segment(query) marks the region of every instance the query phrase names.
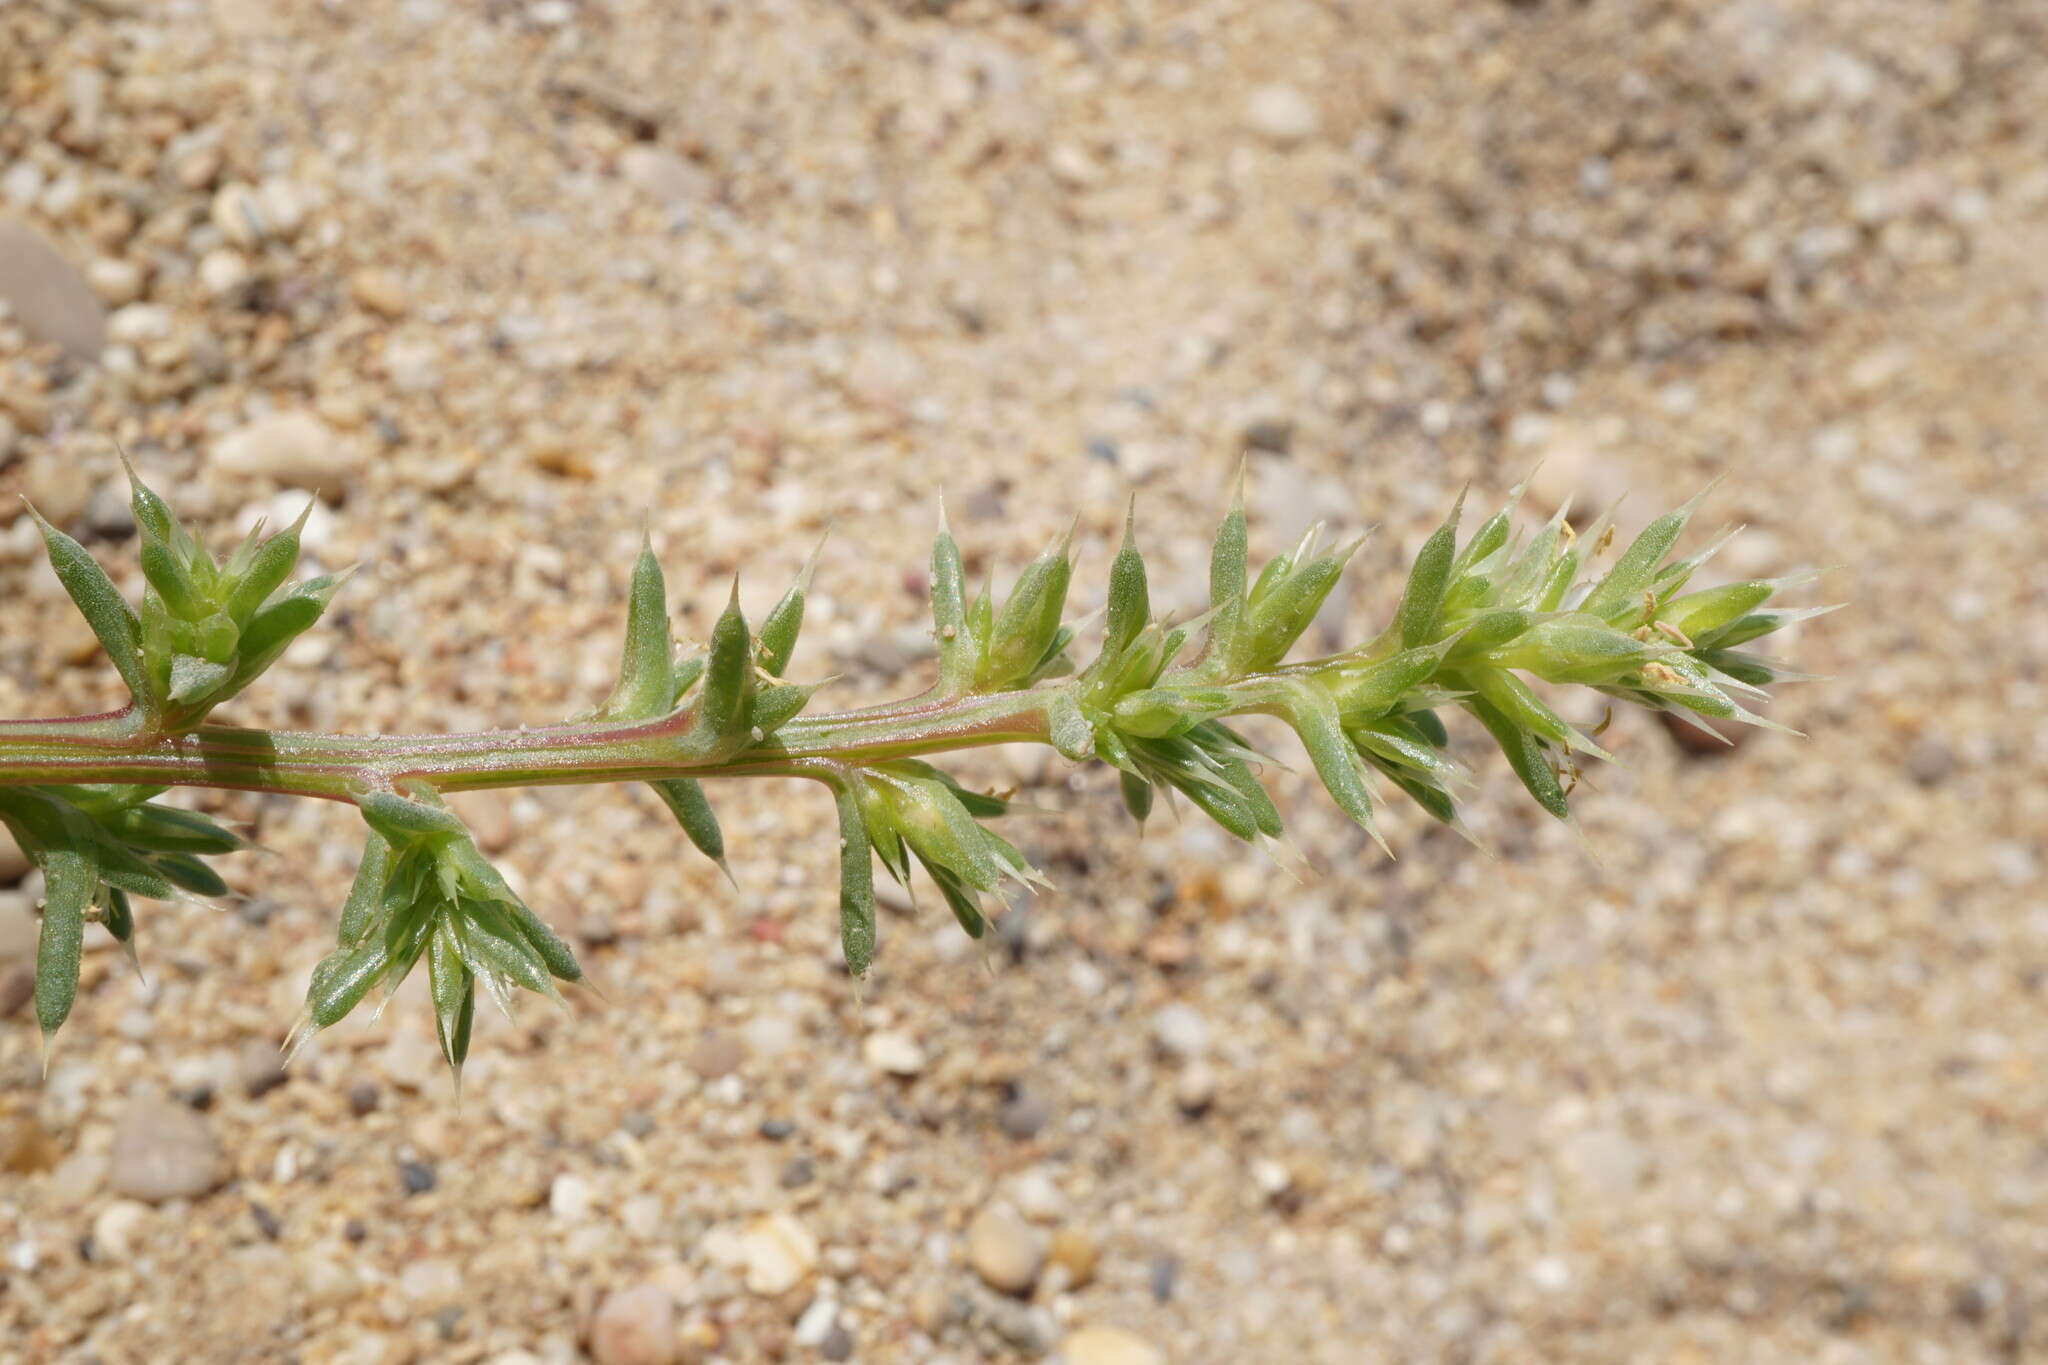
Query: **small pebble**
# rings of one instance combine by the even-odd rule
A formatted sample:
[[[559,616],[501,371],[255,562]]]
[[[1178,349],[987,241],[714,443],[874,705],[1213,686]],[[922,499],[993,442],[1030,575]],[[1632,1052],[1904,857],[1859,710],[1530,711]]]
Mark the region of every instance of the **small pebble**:
[[[1166,1365],[1166,1356],[1161,1350],[1140,1336],[1120,1328],[1105,1326],[1087,1326],[1070,1333],[1061,1341],[1060,1351],[1066,1365]]]
[[[266,477],[283,483],[334,492],[345,488],[361,464],[361,455],[351,443],[341,438],[310,412],[283,411],[253,420],[216,442],[212,456],[215,466],[233,474]]]
[[[237,1055],[238,1076],[246,1094],[252,1098],[258,1098],[285,1084],[288,1078],[281,1053],[275,1045],[259,1039],[249,1039],[242,1044]]]
[[[863,1057],[872,1069],[897,1077],[913,1077],[924,1071],[928,1058],[921,1046],[907,1034],[891,1030],[870,1034],[863,1046]]]
[[[408,1160],[400,1162],[399,1171],[402,1186],[408,1195],[424,1194],[434,1189],[437,1183],[437,1176],[433,1167],[421,1162]]]
[[[1093,1280],[1100,1258],[1100,1249],[1094,1238],[1083,1229],[1068,1226],[1056,1232],[1051,1239],[1047,1261],[1049,1272],[1058,1272],[1068,1289],[1083,1289]]]
[[[1207,1063],[1195,1062],[1182,1069],[1175,1081],[1174,1094],[1175,1105],[1188,1117],[1198,1117],[1206,1112],[1214,1102],[1218,1083],[1215,1071]]]
[[[408,311],[410,298],[402,282],[390,271],[372,268],[357,271],[350,277],[350,292],[355,301],[364,308],[388,318],[398,318]]]
[[[150,1209],[134,1199],[118,1199],[105,1206],[95,1217],[92,1224],[92,1241],[96,1259],[114,1262],[126,1261],[132,1256],[137,1235],[148,1220]]]
[[[91,360],[101,352],[106,328],[106,308],[79,270],[46,238],[23,223],[0,216],[0,298],[30,340],[53,342],[76,360]]]
[[[1320,129],[1320,119],[1314,105],[1303,92],[1291,85],[1271,84],[1256,88],[1247,99],[1244,116],[1247,128],[1278,146],[1291,146],[1314,136]]]
[[[779,1213],[755,1220],[741,1233],[740,1244],[743,1255],[747,1288],[754,1293],[771,1296],[785,1293],[802,1283],[815,1267],[820,1256],[817,1240],[802,1223],[789,1213]]]
[[[1152,1036],[1159,1049],[1168,1056],[1185,1062],[1206,1052],[1209,1039],[1209,1027],[1202,1015],[1190,1005],[1175,1003],[1163,1007],[1153,1016]]]
[[[1050,1120],[1050,1107],[1035,1091],[1027,1087],[1019,1087],[1001,1105],[998,1115],[999,1124],[1007,1135],[1018,1140],[1026,1140],[1036,1137]]]
[[[719,1079],[736,1071],[744,1060],[745,1054],[742,1045],[734,1038],[721,1034],[710,1034],[699,1041],[690,1051],[687,1063],[704,1080]]]
[[[643,1284],[606,1295],[592,1320],[589,1337],[590,1353],[598,1365],[672,1365],[680,1357],[673,1300],[668,1291],[657,1284]]]
[[[1047,1247],[1045,1236],[1013,1212],[1000,1205],[984,1206],[969,1224],[966,1236],[967,1260],[984,1283],[1001,1292],[1022,1296],[1030,1291],[1046,1261]]]
[[[580,1221],[589,1217],[593,1209],[595,1193],[590,1181],[579,1174],[564,1173],[555,1178],[550,1186],[548,1202],[550,1213],[556,1218],[571,1221]]]
[[[150,1203],[203,1196],[223,1184],[231,1173],[227,1157],[208,1120],[190,1108],[164,1099],[146,1098],[130,1102],[115,1122],[107,1179],[108,1186],[113,1192]]]

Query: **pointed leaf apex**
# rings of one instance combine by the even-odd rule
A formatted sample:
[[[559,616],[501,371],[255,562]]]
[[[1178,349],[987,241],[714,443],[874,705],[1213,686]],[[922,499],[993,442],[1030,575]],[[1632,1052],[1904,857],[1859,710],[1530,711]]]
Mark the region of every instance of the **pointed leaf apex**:
[[[795,585],[798,591],[808,594],[810,588],[824,549],[831,535],[832,527],[828,524],[799,570]]]

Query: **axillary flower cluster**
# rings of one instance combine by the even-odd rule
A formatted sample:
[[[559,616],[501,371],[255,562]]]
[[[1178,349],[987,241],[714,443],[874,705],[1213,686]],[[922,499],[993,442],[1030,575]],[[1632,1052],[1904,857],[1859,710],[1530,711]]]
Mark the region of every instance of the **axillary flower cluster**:
[[[482,787],[647,781],[697,848],[724,866],[724,842],[704,780],[760,776],[812,778],[835,799],[841,850],[840,927],[849,970],[865,974],[875,947],[874,863],[902,883],[920,865],[970,936],[985,932],[990,894],[1006,881],[1040,881],[1020,851],[990,826],[1010,808],[1003,795],[968,790],[926,758],[967,747],[1032,741],[1117,770],[1128,813],[1143,823],[1163,788],[1252,844],[1281,839],[1281,816],[1257,773],[1264,759],[1230,722],[1246,715],[1274,716],[1292,730],[1337,807],[1375,837],[1376,778],[1462,830],[1457,798],[1472,782],[1443,717],[1470,713],[1541,808],[1567,822],[1578,761],[1607,756],[1590,733],[1565,720],[1531,683],[1577,686],[1698,721],[1768,724],[1752,709],[1788,671],[1745,646],[1820,609],[1772,606],[1791,580],[1749,580],[1687,592],[1691,578],[1726,537],[1692,556],[1673,555],[1694,503],[1655,520],[1596,575],[1588,567],[1613,538],[1604,521],[1576,536],[1562,511],[1528,535],[1513,530],[1513,500],[1460,542],[1462,499],[1417,553],[1392,622],[1369,641],[1325,657],[1289,661],[1360,543],[1322,546],[1318,529],[1252,572],[1241,492],[1213,541],[1207,611],[1178,624],[1154,612],[1131,524],[1111,564],[1099,645],[1083,665],[1066,612],[1073,557],[1066,537],[1031,562],[999,602],[990,582],[970,594],[956,541],[942,526],[929,565],[938,679],[909,700],[829,715],[808,712],[816,686],[790,680],[812,566],[755,628],[732,597],[702,648],[682,648],[671,633],[662,568],[645,547],[633,570],[620,679],[601,706],[559,726],[450,735],[355,736],[244,729],[208,720],[321,616],[346,574],[293,583],[300,526],[250,538],[220,562],[130,470],[144,588],[138,610],[76,540],[41,522],[51,564],[131,692],[130,705],[106,716],[0,722],[0,819],[45,876],[34,1005],[46,1040],[74,1005],[85,926],[96,921],[133,952],[136,899],[221,896],[228,888],[206,859],[246,845],[209,817],[156,800],[171,787],[216,787],[318,797],[355,805],[368,833],[332,951],[315,970],[294,1045],[396,986],[424,960],[442,1049],[459,1076],[481,992],[508,1013],[517,990],[553,997],[582,974],[572,953],[489,862],[442,796]]]

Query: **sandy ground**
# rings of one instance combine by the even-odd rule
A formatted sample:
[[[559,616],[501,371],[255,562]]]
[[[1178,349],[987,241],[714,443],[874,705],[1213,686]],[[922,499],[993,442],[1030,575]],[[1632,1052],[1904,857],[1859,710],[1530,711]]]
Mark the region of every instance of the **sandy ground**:
[[[607,686],[631,551],[649,523],[694,633],[737,568],[762,607],[831,526],[799,667],[849,702],[916,690],[928,669],[919,569],[942,491],[974,567],[1009,571],[1077,516],[1088,604],[1132,491],[1163,603],[1194,606],[1208,530],[1247,448],[1256,546],[1319,518],[1377,526],[1341,615],[1355,638],[1392,606],[1399,565],[1463,483],[1495,497],[1543,459],[1532,501],[1627,491],[1646,514],[1725,474],[1708,516],[1750,526],[1729,555],[1742,573],[1835,566],[1816,594],[1852,608],[1804,628],[1778,719],[1805,732],[1698,759],[1643,716],[1622,717],[1579,808],[1599,865],[1522,801],[1497,763],[1476,813],[1493,861],[1400,810],[1389,863],[1291,775],[1274,784],[1317,874],[1301,884],[1190,822],[1131,834],[1102,775],[1023,753],[961,763],[1053,810],[1020,831],[1058,890],[1014,908],[985,954],[926,903],[886,918],[876,973],[857,991],[835,963],[830,813],[809,790],[720,789],[737,893],[637,793],[554,789],[465,807],[538,908],[578,936],[605,999],[485,1023],[458,1107],[415,996],[321,1041],[280,1084],[271,1066],[348,878],[357,836],[339,807],[207,794],[279,856],[238,855],[232,908],[161,907],[141,924],[146,982],[101,950],[45,1082],[26,1010],[0,1021],[0,1361],[884,1362],[1981,1361],[2048,1350],[2048,935],[2041,518],[2048,513],[2048,11],[2036,4],[1806,0],[1656,3],[775,3],[16,0],[0,16],[0,714],[88,709],[115,684],[39,563],[19,492],[128,565],[110,436],[219,539],[320,489],[313,558],[367,566],[323,629],[232,710],[250,724],[433,729],[560,719]],[[143,1203],[113,1193],[117,1129],[165,1097],[190,1112],[225,1179],[204,1197]],[[1022,1297],[992,1290],[967,1255],[972,1220],[1054,1258]],[[0,893],[0,927],[27,924],[34,882]]]

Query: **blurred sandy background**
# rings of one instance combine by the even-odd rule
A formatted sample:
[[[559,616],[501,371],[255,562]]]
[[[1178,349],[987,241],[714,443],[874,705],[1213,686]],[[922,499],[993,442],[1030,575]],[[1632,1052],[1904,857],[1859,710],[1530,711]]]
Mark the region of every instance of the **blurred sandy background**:
[[[845,702],[924,685],[921,563],[942,490],[971,562],[1007,573],[1078,515],[1086,605],[1133,490],[1160,603],[1191,608],[1231,471],[1248,451],[1256,549],[1319,519],[1377,525],[1342,618],[1356,639],[1392,606],[1401,562],[1466,481],[1492,499],[1543,459],[1532,503],[1629,492],[1644,516],[1725,475],[1706,520],[1747,522],[1733,572],[1839,565],[1818,593],[1854,607],[1803,629],[1778,719],[1809,733],[1693,758],[1646,716],[1621,716],[1580,808],[1598,868],[1487,764],[1486,860],[1397,807],[1390,864],[1293,776],[1275,784],[1319,875],[1300,885],[1191,822],[1133,837],[1103,776],[1027,753],[959,764],[1061,813],[1019,824],[1059,891],[1015,907],[985,955],[927,902],[887,914],[876,975],[857,993],[835,963],[830,811],[810,789],[718,789],[741,891],[729,890],[639,793],[556,789],[463,807],[542,912],[578,936],[607,1002],[485,1021],[458,1108],[413,991],[373,1027],[351,1022],[281,1078],[274,1059],[348,878],[358,834],[338,807],[202,794],[282,856],[234,858],[235,906],[158,908],[141,922],[146,983],[101,950],[46,1083],[21,995],[35,884],[1,848],[0,1361],[754,1362],[1984,1361],[2048,1349],[2048,901],[2042,894],[2048,277],[2048,6],[1992,0],[1674,0],[1670,3],[658,3],[654,0],[13,0],[0,15],[0,714],[79,710],[112,700],[114,679],[40,563],[21,492],[135,580],[111,437],[218,540],[321,489],[313,558],[368,566],[323,628],[230,712],[251,724],[439,729],[557,719],[600,698],[613,668],[629,555],[649,520],[688,632],[703,632],[734,569],[763,608],[831,525],[798,676],[841,675]]]

